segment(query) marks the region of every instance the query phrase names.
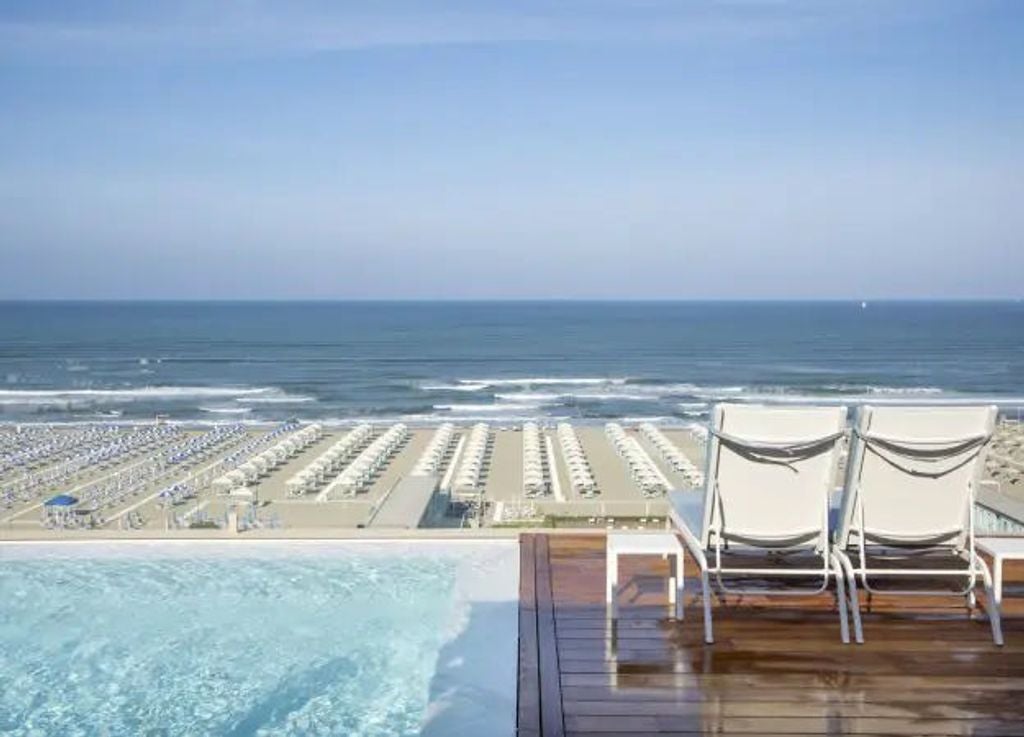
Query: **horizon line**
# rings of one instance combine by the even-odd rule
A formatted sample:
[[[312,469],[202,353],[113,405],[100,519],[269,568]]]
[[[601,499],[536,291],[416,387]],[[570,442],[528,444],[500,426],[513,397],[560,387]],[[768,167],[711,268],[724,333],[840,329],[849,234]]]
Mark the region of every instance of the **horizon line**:
[[[183,297],[88,297],[84,298],[18,297],[0,297],[0,304],[80,304],[84,303],[101,304],[135,303],[252,304],[282,303],[301,304],[364,303],[418,304],[429,303],[448,304],[471,303],[520,304],[535,303],[591,303],[644,304],[666,303],[687,304],[732,303],[817,303],[821,304],[878,303],[1024,303],[1024,297],[1004,297],[719,297],[690,298],[576,297],[512,297],[494,298],[472,297],[425,297],[421,298],[377,297],[350,298],[342,297],[309,298],[275,297],[258,298],[248,297],[231,298]]]

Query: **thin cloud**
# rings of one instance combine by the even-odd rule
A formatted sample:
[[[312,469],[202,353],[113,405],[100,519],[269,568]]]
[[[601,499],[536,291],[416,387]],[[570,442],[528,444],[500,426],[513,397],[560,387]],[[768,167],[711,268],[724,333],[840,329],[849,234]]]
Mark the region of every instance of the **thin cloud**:
[[[221,53],[266,56],[393,47],[569,42],[724,42],[800,35],[835,28],[862,28],[881,23],[908,22],[966,7],[962,2],[907,0],[867,0],[856,3],[822,0],[722,0],[715,1],[626,3],[622,0],[551,2],[488,5],[450,1],[437,3],[379,2],[369,6],[328,3],[190,3],[172,6],[156,3],[141,12],[134,4],[100,6],[95,12],[49,13],[44,3],[19,14],[0,10],[0,51],[1,55],[160,54]]]

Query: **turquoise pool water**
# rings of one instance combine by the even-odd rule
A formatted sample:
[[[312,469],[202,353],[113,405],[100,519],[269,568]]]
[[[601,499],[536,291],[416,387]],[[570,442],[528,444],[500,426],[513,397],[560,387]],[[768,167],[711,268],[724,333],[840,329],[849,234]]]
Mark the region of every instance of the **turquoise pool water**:
[[[411,735],[424,733],[437,684],[439,657],[459,641],[474,603],[459,580],[473,552],[372,549],[357,548],[302,553],[276,551],[242,555],[192,552],[98,555],[91,552],[3,555],[0,564],[0,735]],[[485,555],[472,568],[480,575],[496,565]]]

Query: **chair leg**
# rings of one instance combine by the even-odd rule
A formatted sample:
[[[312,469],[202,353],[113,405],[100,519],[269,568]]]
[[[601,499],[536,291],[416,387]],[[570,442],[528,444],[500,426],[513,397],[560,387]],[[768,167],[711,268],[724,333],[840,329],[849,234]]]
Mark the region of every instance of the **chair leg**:
[[[993,589],[993,582],[991,574],[987,565],[984,560],[979,557],[977,559],[985,590],[985,609],[988,615],[992,631],[993,640],[996,645],[1002,646],[1004,643],[1001,625],[1000,603],[996,600]]]
[[[670,583],[672,587],[672,596],[671,601],[674,605],[674,617],[681,622],[684,618],[684,598],[685,577],[682,553],[677,553],[672,556],[672,567],[673,577]]]
[[[606,556],[606,606],[609,616],[614,619],[618,617],[617,605],[618,583],[618,557],[616,553],[612,552]]]
[[[851,612],[854,626],[854,639],[859,644],[863,644],[864,640],[860,608],[859,595],[857,587],[856,577],[849,559],[842,551],[836,551],[832,553],[840,562],[845,573]]]
[[[848,618],[847,609],[847,600],[844,582],[844,574],[841,565],[833,555],[830,561],[836,582],[837,590],[837,601],[840,624],[841,640],[845,645],[850,643]]]
[[[704,625],[705,643],[710,644],[714,643],[712,620],[711,595],[708,574],[706,570],[701,570],[701,575],[702,595],[704,614]]]

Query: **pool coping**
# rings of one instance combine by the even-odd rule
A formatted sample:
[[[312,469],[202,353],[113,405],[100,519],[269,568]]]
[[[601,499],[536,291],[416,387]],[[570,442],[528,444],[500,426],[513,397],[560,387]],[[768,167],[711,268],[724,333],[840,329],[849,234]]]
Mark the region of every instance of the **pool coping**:
[[[328,531],[321,529],[297,530],[292,534],[282,534],[278,531],[244,533],[237,535],[226,533],[213,534],[200,532],[191,533],[182,531],[171,534],[155,534],[150,531],[120,531],[116,533],[95,531],[61,531],[50,536],[40,535],[37,529],[23,536],[9,534],[11,529],[0,529],[0,545],[13,544],[52,544],[106,542],[211,542],[230,543],[291,542],[314,541],[318,542],[395,541],[509,541],[518,540],[522,534],[579,535],[603,536],[609,531],[604,528],[569,528],[518,527],[512,528],[402,530],[354,529]]]

